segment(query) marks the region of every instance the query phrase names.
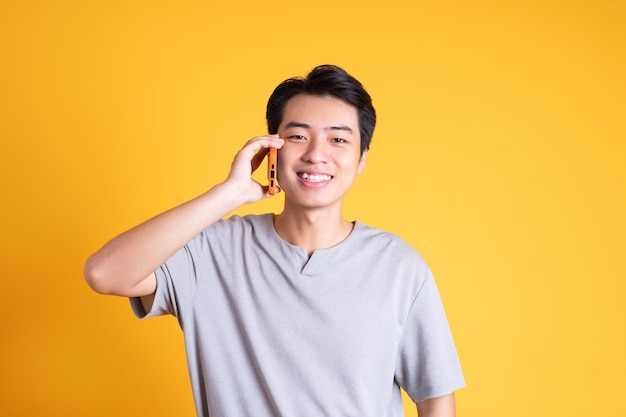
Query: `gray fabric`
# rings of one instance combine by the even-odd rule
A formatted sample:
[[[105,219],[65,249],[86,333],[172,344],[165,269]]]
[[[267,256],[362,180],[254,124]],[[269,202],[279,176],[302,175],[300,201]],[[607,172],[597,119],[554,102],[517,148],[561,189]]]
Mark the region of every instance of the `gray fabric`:
[[[146,314],[139,299],[130,299],[134,310],[140,318],[168,314],[176,316],[184,333],[190,376],[199,417],[266,417],[322,416],[395,417],[403,415],[399,385],[416,401],[448,394],[464,386],[463,376],[436,285],[426,264],[410,246],[396,236],[357,222],[350,236],[335,247],[314,252],[310,260],[304,248],[291,245],[276,235],[271,214],[231,218],[218,222],[199,235],[157,270],[157,290],[152,310]]]

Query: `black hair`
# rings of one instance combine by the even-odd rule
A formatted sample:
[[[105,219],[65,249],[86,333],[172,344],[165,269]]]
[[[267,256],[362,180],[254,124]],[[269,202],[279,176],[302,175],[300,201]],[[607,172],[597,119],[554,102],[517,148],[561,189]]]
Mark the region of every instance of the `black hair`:
[[[357,109],[360,135],[360,146],[361,154],[369,148],[376,122],[376,115],[371,98],[360,82],[341,68],[333,65],[320,65],[311,70],[306,77],[293,77],[282,82],[275,88],[268,101],[266,111],[266,117],[269,134],[276,134],[284,116],[284,109],[289,100],[299,94],[305,94],[319,96],[329,96],[340,99],[353,106]]]

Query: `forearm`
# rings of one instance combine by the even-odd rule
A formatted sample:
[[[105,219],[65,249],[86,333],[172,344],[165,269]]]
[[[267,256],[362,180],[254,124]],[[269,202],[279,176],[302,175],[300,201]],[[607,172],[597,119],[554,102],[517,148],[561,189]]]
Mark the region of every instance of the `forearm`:
[[[268,135],[254,138],[248,141],[235,157],[231,166],[231,170],[226,181],[218,185],[196,198],[157,216],[114,238],[88,259],[85,266],[85,279],[94,290],[101,293],[124,296],[141,296],[151,294],[156,287],[153,272],[178,250],[209,226],[243,204],[256,202],[268,195],[268,187],[261,185],[252,179],[251,175],[260,165],[270,147],[280,148],[285,142],[276,135]]]
[[[220,184],[196,198],[159,215],[112,239],[88,259],[85,266],[85,279],[94,290],[101,293],[126,296],[131,294],[134,289],[179,249],[203,230],[244,203],[241,195],[225,184]]]
[[[456,417],[456,408],[454,394],[451,394],[440,397],[433,398],[417,403],[417,409],[419,417]]]

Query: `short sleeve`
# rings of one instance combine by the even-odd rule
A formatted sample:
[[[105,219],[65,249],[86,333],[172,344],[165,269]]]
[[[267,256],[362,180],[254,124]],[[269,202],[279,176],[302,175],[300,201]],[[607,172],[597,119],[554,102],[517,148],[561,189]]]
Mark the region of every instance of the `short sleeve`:
[[[456,349],[437,287],[430,271],[417,294],[409,312],[406,322],[396,362],[396,379],[401,387],[407,392],[414,402],[419,402],[424,400],[449,394],[465,386],[465,383]]]
[[[136,297],[130,298],[131,307],[136,316],[140,318],[146,318],[169,314],[175,316],[181,325],[186,310],[190,308],[196,291],[198,279],[197,275],[198,271],[197,265],[198,261],[198,241],[203,237],[200,235],[177,252],[159,268],[155,272],[157,283],[151,311],[145,311],[141,298]]]

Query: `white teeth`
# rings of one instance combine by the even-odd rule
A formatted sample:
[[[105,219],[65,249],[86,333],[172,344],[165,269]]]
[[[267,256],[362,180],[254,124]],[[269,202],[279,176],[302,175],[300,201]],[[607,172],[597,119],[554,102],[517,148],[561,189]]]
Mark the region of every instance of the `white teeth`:
[[[318,182],[327,181],[333,178],[329,175],[321,174],[317,175],[313,175],[306,173],[302,173],[302,178],[311,182]]]

